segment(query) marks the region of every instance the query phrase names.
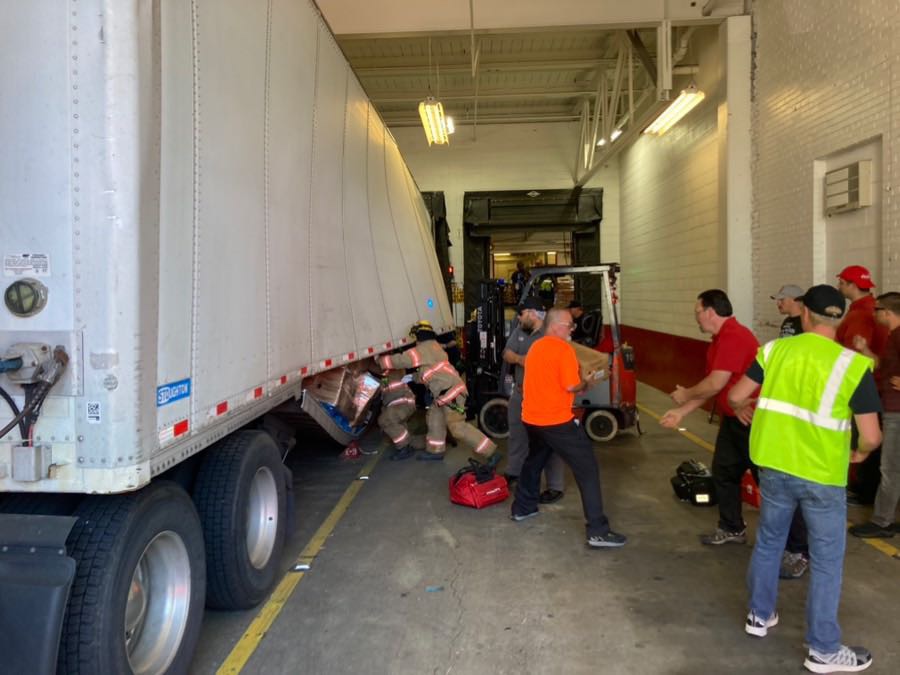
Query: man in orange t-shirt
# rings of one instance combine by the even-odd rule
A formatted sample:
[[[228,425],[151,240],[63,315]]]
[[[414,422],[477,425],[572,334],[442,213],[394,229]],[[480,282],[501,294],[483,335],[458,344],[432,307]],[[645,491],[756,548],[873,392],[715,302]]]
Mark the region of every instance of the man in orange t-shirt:
[[[570,467],[581,494],[583,510],[586,521],[587,545],[596,548],[620,547],[626,543],[626,537],[611,530],[603,508],[599,471],[591,442],[575,420],[572,409],[575,392],[583,390],[587,385],[581,378],[577,358],[568,338],[574,327],[571,313],[564,309],[553,309],[546,315],[545,336],[532,345],[526,356],[523,389],[522,419],[528,432],[529,452],[521,471],[511,512],[511,519],[520,521],[538,514],[541,473],[548,459],[554,452]]]

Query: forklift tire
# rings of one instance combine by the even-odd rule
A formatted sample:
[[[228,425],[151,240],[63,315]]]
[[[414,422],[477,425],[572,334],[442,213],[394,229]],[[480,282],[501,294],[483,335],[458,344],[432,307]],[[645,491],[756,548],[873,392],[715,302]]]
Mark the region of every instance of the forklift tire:
[[[508,415],[508,400],[502,397],[499,397],[488,400],[481,408],[478,416],[479,425],[482,431],[491,438],[496,439],[504,439],[509,436]]]
[[[181,673],[189,670],[202,623],[206,573],[203,535],[195,508],[185,490],[171,481],[157,481],[136,492],[122,495],[87,496],[72,515],[79,517],[67,539],[67,549],[77,565],[61,636],[58,661],[58,673]]]
[[[263,600],[277,581],[286,533],[287,507],[285,476],[278,445],[267,432],[256,430],[242,430],[229,435],[207,450],[195,483],[193,495],[202,523],[207,546],[207,606],[216,609],[249,609]]]
[[[606,442],[612,440],[618,432],[619,428],[619,424],[618,419],[614,413],[608,410],[602,409],[591,411],[584,419],[584,427],[587,434],[592,441],[599,442]]]

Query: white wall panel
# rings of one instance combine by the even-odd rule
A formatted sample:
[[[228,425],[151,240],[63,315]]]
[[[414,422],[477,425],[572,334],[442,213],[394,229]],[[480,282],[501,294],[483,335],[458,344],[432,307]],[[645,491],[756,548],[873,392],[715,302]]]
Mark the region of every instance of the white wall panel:
[[[268,241],[271,360],[269,378],[277,377],[312,360],[309,325],[311,312],[310,275],[308,261],[311,176],[312,168],[310,160],[313,138],[313,105],[315,85],[318,19],[309,3],[292,0],[274,0],[272,14],[268,110]]]
[[[396,337],[405,335],[410,327],[409,317],[413,312],[415,301],[404,264],[399,264],[400,243],[396,232],[388,198],[385,165],[386,132],[382,121],[375,115],[369,115],[369,126],[367,160],[369,213],[378,273],[386,305],[387,313],[392,335]]]
[[[322,25],[319,29],[316,82],[314,139],[312,157],[313,172],[310,216],[311,230],[308,265],[313,302],[310,318],[312,353],[324,356],[334,356],[355,350],[353,331],[348,329],[350,298],[342,222],[342,172],[346,93],[349,68],[326,27]]]
[[[266,270],[264,178],[265,76],[267,27],[267,5],[258,2],[250,6],[241,0],[200,0],[197,13],[198,65],[202,80],[198,103],[198,230],[195,274],[198,284],[195,311],[194,427],[205,421],[206,411],[225,395],[241,392],[259,384],[266,376],[266,351],[258,328],[267,321],[265,298]]]
[[[372,230],[369,219],[367,165],[366,158],[368,146],[369,114],[375,115],[357,79],[351,76],[348,88],[343,163],[343,235],[349,285],[352,290],[348,315],[355,333],[357,352],[384,341],[392,336],[381,286],[377,283],[378,273]]]

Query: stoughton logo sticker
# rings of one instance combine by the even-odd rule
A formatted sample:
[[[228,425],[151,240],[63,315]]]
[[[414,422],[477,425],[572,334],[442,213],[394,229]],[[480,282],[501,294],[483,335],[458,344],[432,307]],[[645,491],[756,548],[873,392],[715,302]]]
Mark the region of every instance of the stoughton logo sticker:
[[[183,380],[159,386],[157,389],[157,407],[161,407],[179,400],[189,397],[191,392],[191,382],[189,378]]]

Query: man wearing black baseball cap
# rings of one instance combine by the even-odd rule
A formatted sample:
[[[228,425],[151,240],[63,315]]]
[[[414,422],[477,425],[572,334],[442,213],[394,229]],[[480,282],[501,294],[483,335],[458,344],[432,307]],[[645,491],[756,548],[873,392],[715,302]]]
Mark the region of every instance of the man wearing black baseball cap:
[[[848,462],[859,462],[882,441],[878,417],[881,408],[870,359],[836,343],[834,334],[844,313],[844,298],[835,287],[821,285],[810,288],[801,298],[804,304],[801,314],[803,334],[770,342],[761,347],[753,364],[729,393],[729,401],[742,423],[752,422],[750,430],[750,457],[759,470],[762,500],[756,540],[748,572],[749,610],[744,631],[761,638],[779,622],[776,607],[779,568],[784,544],[795,508],[800,507],[808,528],[812,578],[808,589],[806,643],[810,646],[804,666],[815,673],[858,672],[872,664],[872,655],[865,648],[843,646],[837,618],[846,541],[846,487]],[[851,418],[859,429],[859,447],[851,452],[850,439]],[[762,386],[754,409],[753,392]]]

